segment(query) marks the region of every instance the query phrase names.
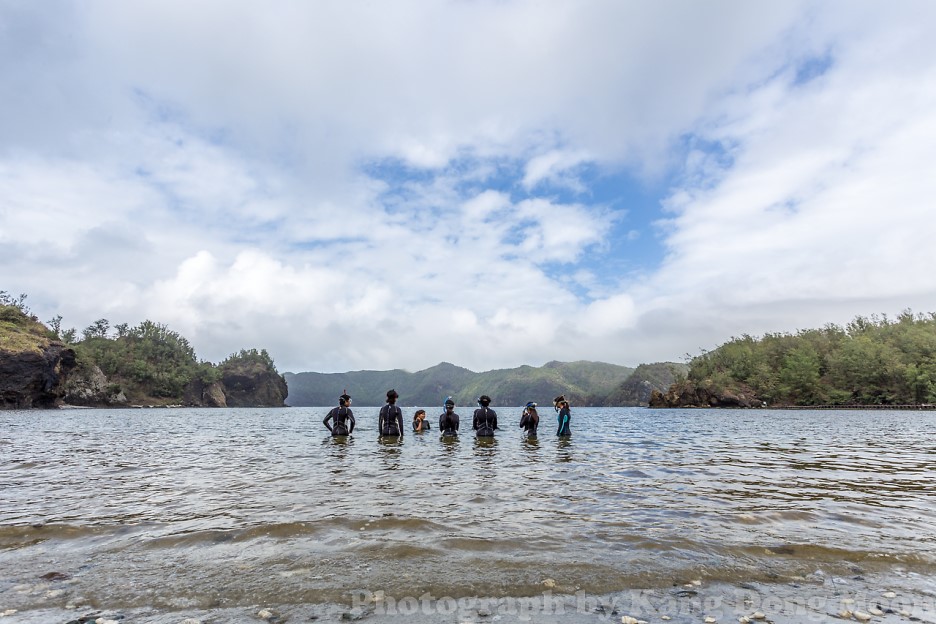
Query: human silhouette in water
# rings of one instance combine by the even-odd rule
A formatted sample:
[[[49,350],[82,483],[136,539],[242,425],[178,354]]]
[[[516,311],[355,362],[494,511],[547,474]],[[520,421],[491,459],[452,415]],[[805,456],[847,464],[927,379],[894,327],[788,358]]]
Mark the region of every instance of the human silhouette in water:
[[[570,427],[571,413],[569,402],[565,399],[564,395],[561,395],[554,400],[554,406],[557,413],[558,427],[556,435],[562,437],[571,435]]]
[[[459,427],[459,416],[455,411],[455,403],[450,395],[444,402],[444,410],[439,419],[439,427],[440,431],[443,436],[457,436]]]
[[[379,436],[403,437],[403,423],[402,410],[395,405],[396,401],[399,396],[396,390],[392,389],[387,392],[387,401],[386,405],[382,407],[379,413],[378,424]]]
[[[524,431],[528,437],[533,437],[537,435],[537,430],[539,422],[539,417],[536,409],[537,405],[535,402],[528,402],[524,408],[521,417],[519,425]]]
[[[415,412],[413,422],[413,431],[416,433],[420,433],[428,431],[431,429],[430,422],[426,418],[426,410],[420,409]]]
[[[350,408],[351,398],[346,391],[339,398],[339,406],[331,409],[323,421],[323,424],[328,428],[332,436],[343,436],[350,435],[353,431],[355,424],[354,414]],[[334,422],[334,426],[329,424],[330,420]]]
[[[497,422],[497,415],[495,411],[489,408],[491,400],[487,395],[482,395],[478,400],[479,408],[475,410],[473,420],[473,428],[476,432],[476,437],[494,437],[494,431],[498,429]]]

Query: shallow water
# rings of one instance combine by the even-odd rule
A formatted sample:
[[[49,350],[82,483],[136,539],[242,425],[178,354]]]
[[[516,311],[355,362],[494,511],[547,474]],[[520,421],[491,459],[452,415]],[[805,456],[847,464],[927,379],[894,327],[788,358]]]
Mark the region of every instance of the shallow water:
[[[28,610],[79,604],[108,609],[219,610],[245,605],[348,603],[350,592],[383,592],[390,596],[530,596],[542,591],[608,593],[635,587],[662,587],[699,578],[707,582],[776,581],[825,570],[834,575],[893,570],[932,576],[936,570],[936,414],[929,412],[647,410],[634,408],[575,408],[572,439],[556,439],[553,418],[545,411],[539,439],[525,440],[516,426],[520,409],[499,408],[501,430],[493,441],[478,441],[466,432],[456,441],[441,440],[435,431],[387,444],[376,439],[376,408],[357,408],[358,428],[350,439],[331,439],[320,423],[328,408],[198,410],[172,409],[0,412],[0,609]]]

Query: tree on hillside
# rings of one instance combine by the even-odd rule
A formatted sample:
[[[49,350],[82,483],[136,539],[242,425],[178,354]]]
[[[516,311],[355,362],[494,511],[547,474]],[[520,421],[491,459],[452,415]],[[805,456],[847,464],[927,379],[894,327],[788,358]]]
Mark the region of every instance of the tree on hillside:
[[[21,294],[17,297],[14,296],[5,291],[0,290],[0,306],[11,306],[17,308],[27,317],[31,316],[31,312],[29,308],[25,303],[27,296],[26,294]]]
[[[83,338],[87,340],[95,338],[106,338],[109,330],[109,321],[103,318],[94,322],[82,331]]]
[[[239,364],[248,364],[253,363],[269,370],[274,373],[278,373],[272,358],[265,349],[258,350],[254,348],[249,349],[242,349],[237,353],[229,355],[219,366],[222,368],[232,365]]]

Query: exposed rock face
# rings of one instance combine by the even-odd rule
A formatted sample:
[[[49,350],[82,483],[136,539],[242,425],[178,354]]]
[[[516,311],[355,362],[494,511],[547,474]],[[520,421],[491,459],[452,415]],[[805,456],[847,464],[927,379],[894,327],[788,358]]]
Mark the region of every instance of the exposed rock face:
[[[96,407],[123,406],[128,403],[128,399],[118,384],[111,383],[98,366],[92,365],[80,365],[69,377],[64,387],[64,398],[66,403],[70,405],[91,406]]]
[[[717,408],[752,408],[763,407],[764,403],[748,388],[743,388],[731,390],[716,390],[695,386],[689,383],[673,384],[665,394],[655,389],[650,395],[649,408],[681,408],[694,407]]]
[[[64,393],[63,383],[67,375],[75,366],[75,351],[58,342],[52,342],[38,352],[34,351],[12,352],[0,351],[0,408],[7,409],[48,408],[55,407],[61,400]]]
[[[246,365],[242,364],[224,367],[222,381],[227,407],[284,407],[288,390],[284,377],[258,364],[252,363]]]
[[[676,382],[679,375],[685,378],[688,369],[688,365],[670,362],[640,364],[631,375],[612,392],[605,401],[606,406],[647,406],[654,390],[662,392]]]
[[[191,406],[210,407],[228,407],[223,386],[220,382],[216,382],[207,384],[196,379],[191,382],[186,388],[184,398],[184,403]]]

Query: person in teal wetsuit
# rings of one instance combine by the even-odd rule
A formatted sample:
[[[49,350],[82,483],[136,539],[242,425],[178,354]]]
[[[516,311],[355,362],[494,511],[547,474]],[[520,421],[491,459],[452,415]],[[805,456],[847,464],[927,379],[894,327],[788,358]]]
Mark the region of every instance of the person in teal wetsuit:
[[[571,412],[569,402],[565,399],[564,395],[561,395],[554,400],[554,407],[558,414],[557,417],[558,423],[557,436],[570,436],[571,434],[570,426],[571,416]]]

